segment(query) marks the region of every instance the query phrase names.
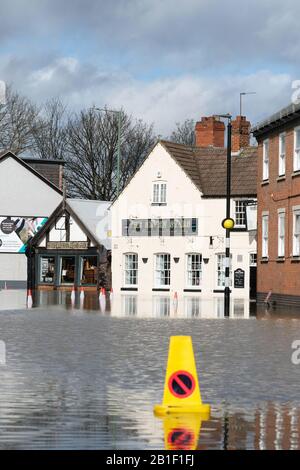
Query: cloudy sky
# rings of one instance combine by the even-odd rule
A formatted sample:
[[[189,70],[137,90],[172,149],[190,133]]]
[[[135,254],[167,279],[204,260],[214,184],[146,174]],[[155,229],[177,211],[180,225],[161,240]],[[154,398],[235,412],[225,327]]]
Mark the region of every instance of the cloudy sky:
[[[300,37],[299,30],[300,0],[181,0],[0,0],[0,79],[13,84],[14,88],[38,102],[59,96],[73,109],[94,105],[117,108],[122,107],[136,117],[155,124],[155,131],[166,136],[174,127],[174,123],[189,118],[199,119],[203,115],[229,112],[237,115],[239,108],[239,92],[256,91],[256,95],[244,97],[244,111],[253,123],[291,102],[292,82],[300,79],[299,61],[300,53]]]

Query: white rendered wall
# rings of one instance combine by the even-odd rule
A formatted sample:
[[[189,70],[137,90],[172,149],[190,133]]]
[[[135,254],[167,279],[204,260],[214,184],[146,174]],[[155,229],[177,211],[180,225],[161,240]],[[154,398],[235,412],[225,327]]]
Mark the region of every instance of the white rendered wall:
[[[184,289],[188,288],[186,280],[186,253],[202,253],[202,258],[208,258],[208,264],[202,263],[202,272],[201,295],[206,296],[212,295],[214,290],[224,289],[217,286],[217,253],[225,253],[225,230],[220,225],[225,215],[225,199],[202,199],[201,194],[184,172],[159,143],[137,173],[111,208],[112,224],[112,284],[115,292],[120,292],[124,284],[124,252],[134,252],[138,254],[139,263],[138,270],[138,292],[144,295],[152,294],[152,288],[156,287],[154,283],[154,261],[155,253],[169,253],[171,258],[171,281],[170,290],[171,294],[182,293]],[[165,218],[196,217],[198,221],[198,236],[175,237],[122,237],[122,219],[143,218]],[[256,252],[256,243],[248,232],[231,232],[232,271],[238,268],[245,270],[245,287],[237,289],[232,287],[233,294],[238,297],[249,297],[249,257],[251,252]],[[167,181],[167,206],[151,206],[153,180],[157,180],[158,171],[161,175],[161,180]],[[234,201],[232,201],[232,216],[234,216]],[[174,257],[179,258],[179,263],[174,263]],[[148,258],[147,264],[143,263],[142,258]],[[208,245],[213,236],[213,246]],[[242,258],[239,262],[238,255]]]
[[[9,156],[8,158],[0,162],[0,216],[7,216],[36,217],[49,217],[59,204],[62,198],[59,192],[57,192],[33,174],[21,164]],[[0,281],[27,281],[27,257],[23,254],[14,253],[8,254],[4,253],[0,253]]]

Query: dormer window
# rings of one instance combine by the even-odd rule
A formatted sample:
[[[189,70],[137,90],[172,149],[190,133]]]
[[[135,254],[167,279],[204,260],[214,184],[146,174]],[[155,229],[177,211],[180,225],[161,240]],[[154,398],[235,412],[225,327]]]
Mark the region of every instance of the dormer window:
[[[159,181],[155,181],[153,184],[153,190],[152,203],[155,204],[166,204],[166,199],[167,183],[165,182]]]

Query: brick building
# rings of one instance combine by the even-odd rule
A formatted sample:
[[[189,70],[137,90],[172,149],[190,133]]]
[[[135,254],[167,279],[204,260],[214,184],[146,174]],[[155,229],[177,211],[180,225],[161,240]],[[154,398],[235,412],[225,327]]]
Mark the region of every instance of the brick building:
[[[271,292],[271,300],[279,304],[300,306],[300,105],[291,104],[254,127],[252,131],[258,142],[258,184],[257,188],[258,208],[258,281],[257,286],[258,300],[262,300]]]

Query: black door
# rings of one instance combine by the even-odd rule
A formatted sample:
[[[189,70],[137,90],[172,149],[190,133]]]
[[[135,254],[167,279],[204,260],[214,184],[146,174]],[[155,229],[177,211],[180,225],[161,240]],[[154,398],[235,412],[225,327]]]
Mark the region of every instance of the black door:
[[[257,267],[255,266],[250,266],[250,299],[256,299],[256,291],[257,273]]]

